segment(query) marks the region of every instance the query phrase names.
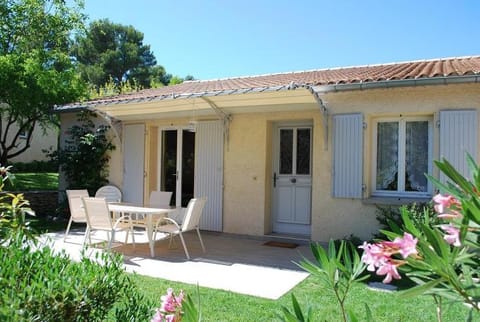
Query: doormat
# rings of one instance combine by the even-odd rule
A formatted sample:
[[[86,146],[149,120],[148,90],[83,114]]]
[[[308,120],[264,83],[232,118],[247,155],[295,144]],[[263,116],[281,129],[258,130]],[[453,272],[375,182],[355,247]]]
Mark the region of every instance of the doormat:
[[[297,247],[299,245],[295,243],[286,242],[270,241],[266,242],[262,245],[274,247],[288,248],[292,248],[292,249]]]

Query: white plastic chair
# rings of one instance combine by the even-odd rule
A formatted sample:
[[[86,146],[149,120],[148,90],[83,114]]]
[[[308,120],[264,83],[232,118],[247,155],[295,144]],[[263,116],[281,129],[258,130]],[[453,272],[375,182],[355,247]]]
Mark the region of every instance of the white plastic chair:
[[[156,239],[157,232],[165,233],[171,236],[179,235],[186,255],[187,259],[191,259],[183,237],[182,233],[193,230],[196,230],[203,252],[206,252],[205,248],[200,232],[199,227],[199,223],[207,198],[195,198],[190,200],[185,212],[185,216],[182,224],[177,223],[176,221],[170,218],[163,218],[156,223],[155,229],[155,233],[154,238]],[[172,240],[171,238],[170,244]]]
[[[101,186],[97,191],[96,190],[95,197],[101,198],[105,198],[107,202],[121,202],[122,198],[122,194],[120,190],[120,189],[115,186],[111,185]]]
[[[148,206],[155,208],[163,208],[167,209],[171,207],[170,206],[171,197],[173,193],[168,191],[152,191],[150,194]],[[137,215],[133,220],[134,226],[146,227],[145,219],[142,215]],[[154,221],[158,220],[160,216],[163,218],[163,215],[152,215],[152,220]]]
[[[173,193],[169,191],[152,191],[150,194],[149,201],[149,205],[150,207],[161,208],[170,208],[170,204],[171,198]]]
[[[87,221],[84,208],[83,209],[82,198],[85,197],[89,197],[88,191],[85,189],[80,190],[66,190],[67,197],[70,213],[70,217],[64,237],[64,242],[66,239],[68,234],[71,227],[72,222],[81,223],[87,223]]]
[[[112,243],[115,239],[115,233],[119,231],[127,231],[125,239],[125,243],[127,243],[129,231],[132,235],[132,242],[135,247],[135,243],[133,227],[129,216],[122,216],[114,221],[111,216],[106,199],[104,198],[84,198],[82,199],[85,210],[87,221],[87,232],[84,241],[84,247],[86,242],[87,237],[90,238],[91,231],[94,230],[106,231],[108,239],[108,249],[111,249]]]

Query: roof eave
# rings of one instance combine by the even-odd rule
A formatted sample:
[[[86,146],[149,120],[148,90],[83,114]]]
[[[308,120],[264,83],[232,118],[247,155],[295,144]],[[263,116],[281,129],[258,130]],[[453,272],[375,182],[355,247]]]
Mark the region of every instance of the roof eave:
[[[473,75],[453,76],[449,76],[426,78],[391,80],[386,80],[370,82],[365,82],[341,84],[318,85],[312,87],[317,93],[324,93],[342,91],[364,90],[371,89],[406,87],[424,86],[433,85],[462,84],[460,83],[480,83],[480,75],[477,74]]]
[[[223,96],[253,93],[271,92],[289,90],[294,90],[298,88],[311,88],[319,94],[331,92],[389,88],[436,85],[441,85],[467,83],[480,83],[480,74],[470,74],[459,76],[448,76],[425,78],[375,81],[353,83],[321,85],[299,84],[291,84],[279,86],[253,88],[232,90],[226,90],[196,93],[189,93],[166,95],[153,96],[142,98],[128,98],[112,101],[87,102],[54,107],[54,112],[59,113],[68,113],[80,111],[86,109],[93,109],[97,107],[108,106],[157,101],[185,99],[201,97]]]

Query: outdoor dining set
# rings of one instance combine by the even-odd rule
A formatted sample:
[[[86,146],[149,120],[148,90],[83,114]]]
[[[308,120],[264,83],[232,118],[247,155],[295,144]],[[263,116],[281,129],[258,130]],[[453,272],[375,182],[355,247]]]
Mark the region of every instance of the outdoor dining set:
[[[65,242],[73,222],[80,223],[86,223],[86,229],[83,244],[91,243],[91,231],[102,231],[107,232],[108,245],[107,249],[111,249],[117,232],[125,231],[125,244],[129,241],[130,234],[132,243],[135,247],[135,233],[140,230],[145,232],[148,240],[151,258],[155,256],[154,248],[158,232],[169,238],[171,247],[174,236],[179,236],[187,258],[190,259],[190,255],[187,249],[183,233],[192,230],[196,230],[202,249],[205,253],[205,247],[199,229],[199,223],[207,198],[192,198],[185,209],[170,207],[172,192],[164,191],[152,191],[147,205],[138,205],[122,201],[122,194],[119,188],[112,185],[102,186],[97,190],[94,197],[90,197],[86,189],[66,191],[71,216],[64,237]]]

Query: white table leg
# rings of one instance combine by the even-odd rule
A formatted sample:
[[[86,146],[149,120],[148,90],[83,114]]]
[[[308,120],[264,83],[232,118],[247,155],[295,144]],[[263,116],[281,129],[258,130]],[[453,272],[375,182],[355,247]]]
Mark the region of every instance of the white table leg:
[[[153,258],[155,256],[154,251],[155,242],[153,238],[154,232],[153,233],[153,228],[152,215],[146,214],[144,215],[148,218],[147,219],[146,231],[149,243],[151,257]]]

